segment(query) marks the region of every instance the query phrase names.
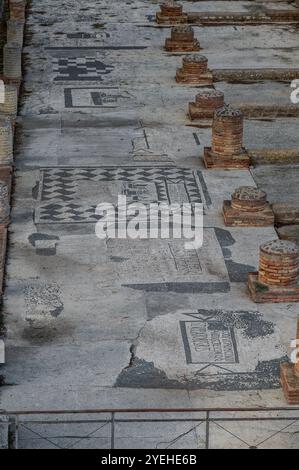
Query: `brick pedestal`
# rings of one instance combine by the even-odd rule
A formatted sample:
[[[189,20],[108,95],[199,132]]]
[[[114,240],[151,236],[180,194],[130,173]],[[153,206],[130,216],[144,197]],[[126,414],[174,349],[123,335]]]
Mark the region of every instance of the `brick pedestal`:
[[[21,80],[22,74],[22,48],[10,44],[6,44],[3,49],[3,64],[4,78],[7,80],[13,80],[17,81]]]
[[[258,303],[263,302],[295,302],[299,301],[299,284],[298,280],[299,260],[299,247],[295,244],[291,242],[282,240],[275,240],[264,244],[260,248],[260,263],[258,273],[249,273],[248,285],[250,294],[253,300]]]
[[[204,163],[207,168],[242,169],[248,169],[250,165],[250,160],[247,152],[243,147],[243,124],[244,118],[241,111],[233,108],[229,105],[225,105],[215,111],[212,127],[212,147],[206,148],[204,150]]]
[[[188,14],[183,13],[183,9],[182,5],[172,0],[168,0],[163,2],[160,7],[161,11],[156,14],[156,20],[158,24],[164,24],[168,25],[179,24],[183,24],[188,22]]]
[[[230,201],[226,200],[223,204],[223,213],[224,221],[226,226],[235,226],[260,227],[274,225],[274,215],[270,205],[267,201],[267,195],[265,192],[254,187],[243,186],[235,190]]]
[[[286,399],[289,404],[294,405],[299,405],[299,353],[297,356],[297,360],[296,364],[282,364],[281,369],[281,382]],[[298,316],[297,325],[297,333],[296,337],[298,346],[299,348],[299,318]]]
[[[169,52],[195,52],[200,50],[200,45],[198,41],[194,36],[194,31],[192,27],[188,26],[174,26],[171,31],[171,38],[167,38],[165,42],[165,50]]]
[[[211,73],[208,69],[208,60],[205,56],[201,55],[191,55],[183,58],[183,66],[177,70],[176,77],[176,82],[186,84],[191,84],[199,86],[213,86],[213,77]]]
[[[0,119],[0,165],[8,165],[12,163],[13,159],[13,136],[12,127],[11,123],[9,119]]]
[[[23,20],[8,20],[7,23],[7,43],[11,45],[12,44],[16,45],[18,47],[23,48],[24,30],[25,21]]]
[[[27,0],[9,0],[10,19],[17,20],[23,20],[25,19],[26,1]]]
[[[5,84],[4,93],[4,99],[5,99],[4,103],[0,103],[0,119],[2,114],[8,116],[13,119],[16,117],[18,109],[18,89],[15,87],[17,86]]]
[[[192,121],[196,120],[207,119],[213,119],[214,114],[216,110],[224,106],[224,94],[220,91],[213,89],[209,90],[206,90],[196,95],[196,101],[189,103],[189,116]]]
[[[0,180],[0,228],[7,227],[9,223],[10,209],[9,201],[8,188],[7,184],[3,181]]]

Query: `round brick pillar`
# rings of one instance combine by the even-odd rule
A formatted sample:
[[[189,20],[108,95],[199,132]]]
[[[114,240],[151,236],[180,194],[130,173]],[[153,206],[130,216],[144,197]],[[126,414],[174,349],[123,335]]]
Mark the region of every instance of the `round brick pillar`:
[[[4,89],[4,103],[0,103],[0,114],[6,114],[12,117],[16,116],[17,115],[18,107],[18,91],[16,86],[12,85],[5,84]]]
[[[10,212],[10,208],[8,194],[8,187],[6,183],[2,181],[0,181],[0,224],[3,225],[7,225],[9,221]]]
[[[197,94],[196,97],[196,106],[199,108],[210,110],[215,110],[224,106],[224,94],[220,91],[213,89],[209,90],[207,90]]]
[[[27,0],[9,0],[10,19],[17,20],[23,20],[25,19],[26,1]]]
[[[296,285],[298,281],[299,259],[299,248],[295,243],[283,240],[275,240],[263,244],[260,248],[259,279],[260,282],[270,286],[281,286],[279,287]]]
[[[160,5],[162,15],[165,16],[172,17],[181,16],[183,12],[183,6],[178,3],[177,3],[173,0],[168,0],[164,2]]]
[[[264,210],[267,204],[267,194],[263,191],[257,188],[248,186],[243,186],[236,189],[232,195],[231,206],[234,209],[241,211],[252,212],[256,212]]]
[[[188,26],[176,26],[171,29],[171,40],[177,42],[192,42],[194,39],[194,31],[192,27]]]
[[[295,374],[299,379],[299,353],[298,351],[297,357],[297,361],[295,365]],[[299,350],[299,317],[298,315],[297,326],[297,333],[296,337],[297,341],[297,347]]]
[[[208,60],[205,56],[201,55],[198,55],[194,54],[195,55],[190,55],[183,58],[183,66],[184,72],[194,75],[200,75],[207,72],[208,68]]]
[[[8,79],[19,80],[22,76],[22,49],[16,45],[6,44],[3,49],[3,65],[4,77]]]
[[[13,136],[12,127],[11,123],[9,119],[0,119],[0,165],[4,165],[11,164],[13,160]]]
[[[212,151],[213,153],[225,156],[237,155],[242,152],[243,140],[243,135],[244,117],[241,111],[228,105],[226,105],[215,111],[212,128]]]
[[[15,45],[19,47],[23,47],[24,31],[24,24],[25,24],[24,20],[8,20],[7,23],[7,43],[11,45]]]

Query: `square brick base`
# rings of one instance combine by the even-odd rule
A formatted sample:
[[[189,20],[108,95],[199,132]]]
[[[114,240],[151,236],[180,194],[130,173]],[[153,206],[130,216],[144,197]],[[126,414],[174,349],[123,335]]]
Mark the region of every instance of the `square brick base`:
[[[270,226],[274,225],[274,214],[269,203],[263,210],[254,212],[242,211],[234,209],[231,205],[231,201],[226,200],[223,204],[223,212],[224,222],[226,226],[234,226],[257,227],[261,227]]]
[[[165,44],[165,50],[168,52],[193,52],[200,51],[201,49],[198,40],[194,39],[194,41],[192,42],[184,42],[186,43],[181,42],[173,41],[169,38],[167,38]]]
[[[294,302],[299,302],[299,283],[295,285],[289,286],[270,286],[259,282],[258,272],[254,273],[249,273],[248,280],[248,287],[250,296],[254,302],[259,303],[271,303]]]
[[[285,397],[288,403],[292,405],[299,405],[299,378],[295,375],[294,370],[294,365],[286,363],[281,365],[281,382],[283,389]]]
[[[243,149],[243,152],[238,155],[223,156],[213,153],[210,147],[206,147],[204,150],[204,161],[206,168],[211,169],[248,169],[250,166],[250,159],[246,149]]]
[[[158,24],[169,25],[184,24],[188,23],[188,16],[187,14],[183,14],[179,16],[165,16],[160,12],[159,11],[156,15],[156,21]]]
[[[185,72],[183,68],[181,68],[177,70],[176,77],[176,81],[177,83],[188,84],[193,84],[193,85],[205,87],[206,86],[213,86],[213,76],[211,72],[207,72],[199,76],[195,76]]]

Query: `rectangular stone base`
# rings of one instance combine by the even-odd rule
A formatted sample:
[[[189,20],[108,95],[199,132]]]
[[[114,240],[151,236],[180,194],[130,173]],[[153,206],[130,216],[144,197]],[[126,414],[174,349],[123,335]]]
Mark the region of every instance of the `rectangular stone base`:
[[[205,87],[206,86],[213,86],[213,77],[211,73],[209,71],[205,73],[198,76],[193,75],[184,71],[183,68],[181,68],[177,70],[176,77],[176,81],[177,83],[188,84]]]
[[[259,282],[258,272],[254,273],[249,273],[248,280],[248,287],[250,295],[253,301],[257,303],[271,303],[294,302],[299,302],[299,283],[295,285],[289,286],[270,286]]]
[[[211,169],[248,169],[250,166],[250,159],[245,148],[239,155],[223,156],[213,153],[210,147],[206,147],[204,150],[204,161],[206,168]]]
[[[194,41],[192,42],[181,42],[173,41],[169,38],[167,38],[165,44],[165,50],[168,52],[191,52],[200,51],[201,49],[198,40],[194,39]]]
[[[252,212],[246,211],[241,211],[233,208],[230,200],[225,200],[223,204],[223,212],[224,222],[226,226],[233,226],[256,227],[261,227],[270,226],[274,225],[274,214],[269,203],[263,210],[259,211]]]
[[[299,379],[294,373],[294,364],[285,363],[281,365],[281,372],[280,376],[281,378],[281,382],[286,400],[291,405],[299,405]]]
[[[156,21],[158,24],[169,25],[184,24],[188,23],[188,16],[187,14],[183,14],[179,16],[165,16],[160,12],[159,11],[156,15]]]
[[[212,122],[215,110],[212,109],[202,108],[197,107],[195,103],[191,102],[190,104],[189,102],[189,112],[190,120],[192,120],[192,121],[205,119],[210,120],[210,125],[212,125]]]

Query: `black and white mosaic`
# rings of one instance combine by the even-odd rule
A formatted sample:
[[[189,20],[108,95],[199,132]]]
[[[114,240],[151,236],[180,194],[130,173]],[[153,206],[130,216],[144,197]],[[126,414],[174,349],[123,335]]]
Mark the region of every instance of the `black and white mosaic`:
[[[86,88],[67,88],[64,90],[65,102],[65,108],[113,108],[117,107],[120,100],[122,101],[130,99],[131,97],[128,92],[120,92],[119,87],[99,87],[95,88],[90,87]]]
[[[35,213],[35,222],[40,223],[94,223],[99,219],[94,210],[99,203],[106,202],[117,203],[118,195],[127,195],[127,203],[140,202],[145,204],[162,202],[169,203],[204,203],[203,192],[200,182],[203,176],[198,172],[183,168],[163,167],[152,168],[146,167],[113,167],[81,168],[49,168],[41,170],[40,175],[38,203]]]
[[[223,319],[219,319],[216,315],[205,317],[199,314],[186,314],[189,319],[180,322],[181,331],[183,340],[187,364],[234,364],[239,362],[238,353],[235,334],[233,326],[227,324]]]
[[[55,57],[57,58],[53,58],[53,71],[56,75],[53,81],[103,81],[103,76],[112,73],[110,72],[115,68],[111,65],[107,65],[101,61],[94,57],[65,57],[59,58]]]
[[[233,391],[274,389],[280,387],[279,376],[279,364],[287,360],[284,350],[281,346],[279,332],[273,323],[265,320],[258,312],[241,310],[239,311],[199,309],[195,311],[176,313],[172,312],[168,315],[158,316],[151,320],[142,330],[132,363],[130,368],[122,371],[116,382],[116,386],[123,387],[165,388],[180,389],[206,389],[222,391]],[[153,351],[153,337],[155,342],[155,351]]]

